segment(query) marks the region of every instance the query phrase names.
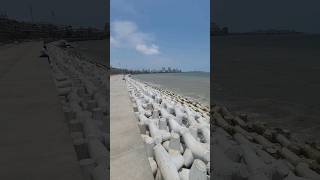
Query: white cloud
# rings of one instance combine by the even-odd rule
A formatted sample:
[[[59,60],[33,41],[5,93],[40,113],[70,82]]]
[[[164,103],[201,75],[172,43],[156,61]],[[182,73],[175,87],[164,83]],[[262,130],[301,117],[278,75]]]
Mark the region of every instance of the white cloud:
[[[110,41],[111,47],[118,48],[129,48],[134,49],[139,52],[146,55],[153,55],[158,54],[160,53],[159,48],[158,46],[153,43],[154,39],[152,35],[147,33],[139,32],[138,27],[134,22],[130,21],[113,21],[111,24],[111,34]]]
[[[155,54],[159,54],[159,47],[153,44],[149,47],[148,47],[144,44],[139,44],[136,46],[136,50],[144,54],[149,55]]]

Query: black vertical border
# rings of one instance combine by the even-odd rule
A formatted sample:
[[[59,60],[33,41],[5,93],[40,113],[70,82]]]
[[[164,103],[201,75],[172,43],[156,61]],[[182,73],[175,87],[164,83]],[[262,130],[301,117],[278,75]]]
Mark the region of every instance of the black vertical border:
[[[110,70],[111,69],[110,66],[110,0],[104,0],[105,2],[105,23],[106,43],[106,54],[107,75],[106,79],[107,83],[107,93],[106,91],[107,99],[107,107],[106,105],[107,111],[106,109],[107,116],[106,120],[108,121],[106,123],[107,133],[110,134]],[[107,147],[109,151],[108,152],[109,161],[107,165],[108,174],[107,175],[107,180],[111,179],[110,178],[110,135],[109,136],[109,147]]]
[[[212,134],[214,125],[213,118],[213,110],[214,104],[213,100],[214,96],[213,88],[214,74],[214,64],[215,60],[214,56],[215,50],[215,44],[214,46],[215,40],[213,34],[214,9],[215,5],[215,0],[210,0],[210,137],[211,135],[210,140],[210,179],[213,179],[213,173],[212,154],[213,142]]]

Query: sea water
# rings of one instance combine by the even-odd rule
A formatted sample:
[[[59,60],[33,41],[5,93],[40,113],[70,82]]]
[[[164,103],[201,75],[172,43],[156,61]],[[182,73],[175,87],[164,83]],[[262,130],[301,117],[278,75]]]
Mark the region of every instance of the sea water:
[[[173,91],[179,94],[190,98],[202,103],[206,105],[210,105],[210,73],[206,72],[187,72],[183,73],[160,73],[146,74],[142,74],[134,75],[133,77],[159,86],[159,87]]]
[[[320,35],[278,35],[274,36],[232,36],[218,37],[214,39],[214,73],[215,79],[212,85],[212,95],[217,104],[225,105],[233,111],[245,112],[249,113],[252,119],[264,121],[276,127],[280,127],[288,129],[305,136],[316,137],[320,137]]]

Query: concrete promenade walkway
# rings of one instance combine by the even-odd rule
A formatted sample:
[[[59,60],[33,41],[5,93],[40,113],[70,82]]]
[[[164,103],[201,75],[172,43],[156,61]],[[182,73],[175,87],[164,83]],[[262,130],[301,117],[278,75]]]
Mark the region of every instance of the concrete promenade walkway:
[[[54,84],[50,73],[50,69],[46,58],[39,58],[39,52],[42,47],[42,43],[38,42],[29,42],[0,48],[0,156],[0,179],[11,180],[82,180],[82,175],[76,157],[71,138],[68,133],[67,125],[64,122],[64,118],[62,110]]]
[[[111,180],[123,180],[127,179],[134,180],[153,180],[153,177],[142,139],[139,132],[137,120],[134,114],[132,105],[129,99],[129,95],[124,80],[122,80],[122,76],[116,75],[118,76],[111,76],[110,81],[110,149],[111,147],[110,153],[111,157],[110,158],[110,173]]]

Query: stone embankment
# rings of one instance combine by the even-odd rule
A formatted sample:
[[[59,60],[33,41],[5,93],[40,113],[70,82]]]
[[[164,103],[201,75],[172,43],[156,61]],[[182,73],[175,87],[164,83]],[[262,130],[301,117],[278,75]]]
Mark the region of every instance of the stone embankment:
[[[153,87],[127,76],[126,80],[129,94],[134,105],[134,111],[137,117],[137,124],[144,142],[150,165],[155,179],[174,180],[208,180],[209,178],[225,180],[241,180],[245,179],[256,180],[320,180],[320,145],[313,143],[302,143],[292,138],[289,131],[276,128],[271,128],[261,122],[251,122],[245,114],[236,115],[230,112],[225,108],[216,105],[212,107],[210,120],[209,108],[168,91]],[[83,173],[87,180],[106,180],[109,173],[109,129],[107,121],[108,112],[107,85],[107,69],[74,56],[64,49],[58,47],[53,43],[48,46],[48,52],[51,62],[52,72],[65,114],[66,120]]]
[[[106,180],[109,173],[109,129],[107,119],[108,114],[107,77],[107,69],[79,58],[73,55],[66,49],[56,46],[57,42],[48,44],[48,54],[50,58],[53,78],[55,82],[61,100],[61,104],[65,115],[66,124],[69,128],[70,134],[73,140],[74,147],[84,176],[86,180]]]
[[[212,108],[212,120],[213,127],[211,133],[212,137],[211,148],[212,154],[211,159],[213,167],[212,177],[219,179],[241,179],[264,180],[305,180],[309,179],[320,180],[320,146],[313,143],[302,143],[294,139],[288,130],[284,130],[277,128],[270,128],[265,123],[257,121],[257,122],[250,121],[246,114],[233,115],[227,108],[214,105]]]
[[[209,112],[208,108],[192,102],[182,97],[165,90],[156,89],[146,84],[126,76],[126,80],[129,94],[134,105],[134,111],[137,117],[137,123],[144,141],[147,154],[152,171],[155,179],[174,180],[205,180],[210,179],[210,133]]]
[[[149,159],[150,165],[156,179],[162,178],[166,180],[173,179],[209,179],[209,178],[225,180],[242,180],[246,179],[255,180],[320,180],[320,145],[313,143],[302,143],[292,137],[289,131],[276,128],[271,128],[262,122],[253,122],[244,114],[235,115],[226,108],[215,105],[212,108],[210,121],[208,108],[173,93],[127,77],[128,90],[134,104],[134,111],[136,112],[138,119],[137,123],[141,131],[141,135],[144,140],[146,149]],[[211,151],[211,159],[207,154]],[[211,123],[211,131],[208,130]],[[210,136],[211,142],[209,149]]]

